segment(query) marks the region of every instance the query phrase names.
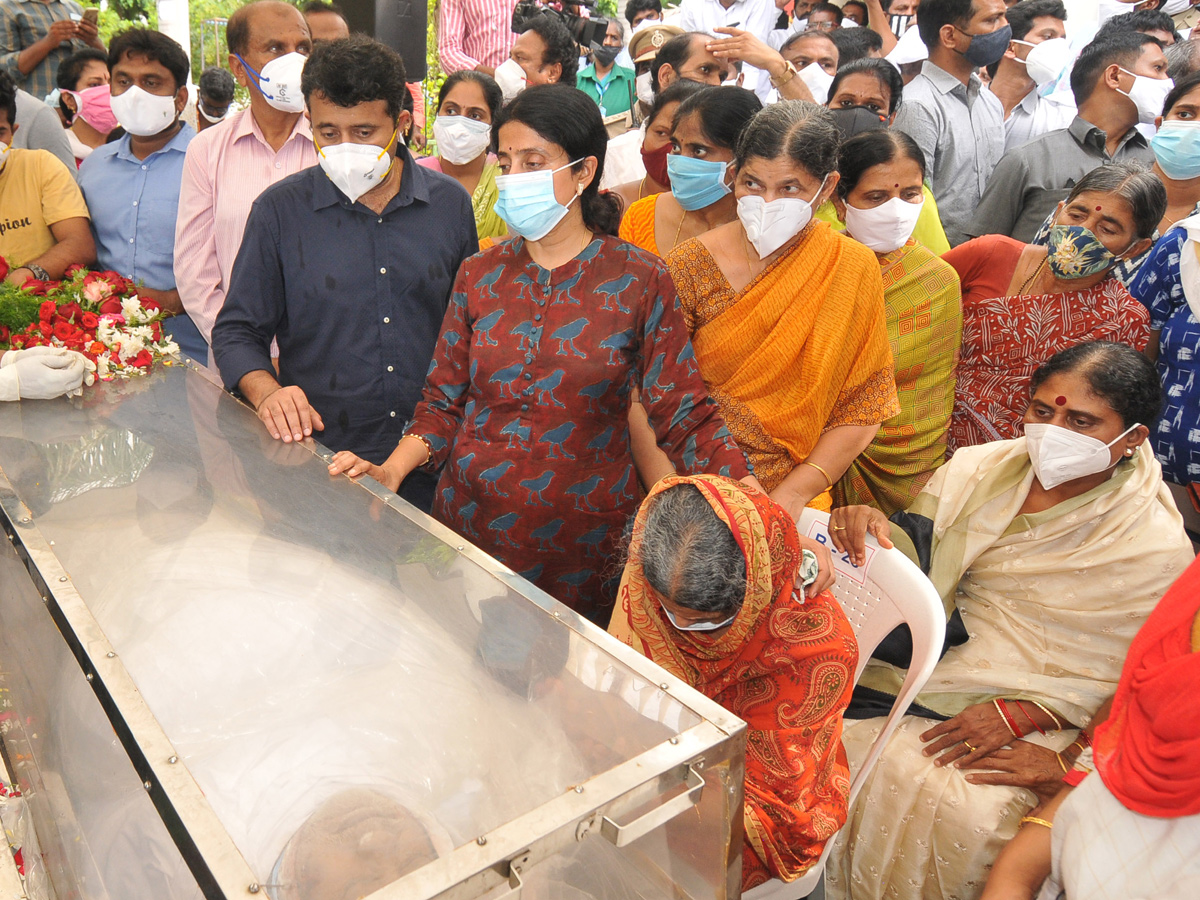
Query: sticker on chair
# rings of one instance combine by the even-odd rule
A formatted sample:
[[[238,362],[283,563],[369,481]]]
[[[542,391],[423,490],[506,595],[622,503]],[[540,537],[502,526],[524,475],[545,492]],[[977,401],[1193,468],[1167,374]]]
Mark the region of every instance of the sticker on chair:
[[[814,521],[808,529],[808,536],[813,539],[827,546],[833,556],[834,566],[838,573],[845,576],[860,585],[865,585],[873,561],[879,549],[868,544],[865,547],[865,562],[861,567],[854,565],[847,553],[838,550],[832,542],[826,522]]]

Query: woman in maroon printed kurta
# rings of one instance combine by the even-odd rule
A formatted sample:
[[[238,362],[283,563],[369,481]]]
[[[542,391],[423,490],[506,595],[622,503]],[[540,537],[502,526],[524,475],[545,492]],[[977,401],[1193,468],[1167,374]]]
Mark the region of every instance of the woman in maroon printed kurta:
[[[555,196],[568,213],[538,241],[514,237],[466,261],[460,269],[420,403],[397,451],[381,468],[338,454],[333,470],[372,475],[393,489],[418,464],[441,471],[433,515],[563,602],[601,624],[607,624],[620,576],[619,549],[622,534],[640,499],[627,425],[630,391],[636,384],[660,444],[681,471],[717,473],[740,479],[750,471],[700,377],[669,273],[660,259],[614,237],[616,213],[597,192],[607,135],[594,104],[574,103],[577,90],[551,87],[528,89],[501,114],[497,129],[502,170],[553,171]]]

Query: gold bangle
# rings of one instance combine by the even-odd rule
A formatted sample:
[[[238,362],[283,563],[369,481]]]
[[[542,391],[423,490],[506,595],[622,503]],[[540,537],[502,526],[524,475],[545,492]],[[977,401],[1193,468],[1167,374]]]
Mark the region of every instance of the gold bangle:
[[[427,452],[426,459],[417,468],[421,468],[429,464],[433,456],[433,449],[431,443],[422,436],[414,434],[407,434],[403,437],[409,437],[419,441],[425,448]]]
[[[817,464],[810,461],[806,460],[801,464],[809,466],[815,469],[823,475],[827,482],[827,489],[831,489],[833,486],[833,481],[826,470]]]
[[[1028,700],[1034,705],[1046,714],[1053,722],[1056,730],[1063,730],[1063,725],[1059,718],[1044,705],[1034,700]]]
[[[1029,823],[1040,825],[1052,830],[1053,824],[1051,821],[1045,819],[1032,816],[1026,816],[1021,818],[1019,824],[1022,825]]]
[[[1058,762],[1062,768],[1064,775],[1069,773],[1070,769],[1067,765],[1062,756],[1061,752],[1056,752],[1056,758]]]

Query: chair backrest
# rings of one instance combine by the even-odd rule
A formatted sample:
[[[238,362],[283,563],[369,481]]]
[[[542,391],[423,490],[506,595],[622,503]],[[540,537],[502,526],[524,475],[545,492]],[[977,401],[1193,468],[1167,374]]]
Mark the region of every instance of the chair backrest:
[[[945,638],[946,614],[940,598],[929,579],[899,550],[882,548],[871,535],[867,537],[867,560],[863,567],[855,567],[844,554],[838,553],[829,539],[828,514],[805,508],[799,526],[800,532],[828,545],[833,555],[838,577],[832,592],[848,618],[859,644],[859,660],[855,678],[857,683],[875,648],[898,624],[908,624],[913,638],[913,656],[904,683],[883,728],[852,782],[850,797],[851,804],[908,708],[924,686],[939,659]]]
[[[833,554],[838,578],[832,591],[852,626],[860,649],[855,679],[856,685],[875,648],[898,624],[908,624],[913,638],[913,658],[903,684],[884,725],[857,772],[853,773],[849,799],[851,806],[907,710],[923,688],[938,661],[944,643],[947,617],[940,598],[927,577],[900,550],[883,548],[871,537],[867,536],[867,561],[860,569],[834,548],[828,533],[828,514],[805,508],[798,527],[801,533],[827,544]],[[813,893],[821,879],[825,864],[837,835],[827,840],[820,860],[795,882],[787,883],[774,879],[743,894],[743,900],[797,900]]]

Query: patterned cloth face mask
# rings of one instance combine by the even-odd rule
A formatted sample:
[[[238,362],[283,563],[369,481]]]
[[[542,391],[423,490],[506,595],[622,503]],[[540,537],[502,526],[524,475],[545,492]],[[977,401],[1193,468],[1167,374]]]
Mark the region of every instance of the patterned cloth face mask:
[[[1055,277],[1064,280],[1082,279],[1098,274],[1116,264],[1119,257],[1103,245],[1091,230],[1083,226],[1071,225],[1053,225],[1049,231],[1048,244],[1048,264]]]

